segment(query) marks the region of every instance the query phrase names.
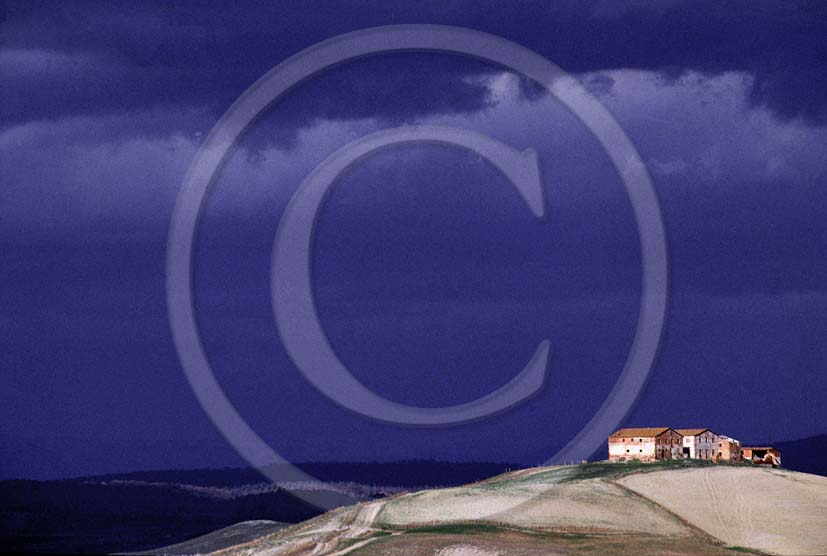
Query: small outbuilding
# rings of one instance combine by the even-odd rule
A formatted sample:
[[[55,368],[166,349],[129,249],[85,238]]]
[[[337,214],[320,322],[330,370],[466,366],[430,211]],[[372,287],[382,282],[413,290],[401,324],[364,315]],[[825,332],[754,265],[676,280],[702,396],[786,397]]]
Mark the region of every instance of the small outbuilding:
[[[781,455],[780,451],[770,446],[760,446],[758,447],[742,447],[741,452],[744,460],[756,464],[772,465],[774,467],[781,467]]]

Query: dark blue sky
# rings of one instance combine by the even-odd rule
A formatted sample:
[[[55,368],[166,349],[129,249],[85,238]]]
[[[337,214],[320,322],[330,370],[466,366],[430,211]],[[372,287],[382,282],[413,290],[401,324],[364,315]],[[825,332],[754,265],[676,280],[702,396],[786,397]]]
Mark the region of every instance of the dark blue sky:
[[[471,2],[432,5],[271,3],[215,8],[194,5],[6,2],[0,27],[0,332],[0,477],[57,477],[134,469],[242,465],[202,411],[185,380],[172,342],[164,297],[166,238],[176,194],[200,141],[237,96],[276,63],[319,40],[372,25],[441,22],[501,35],[543,54],[582,81],[624,128],[647,164],[657,189],[669,240],[672,288],[663,346],[647,387],[627,422],[639,425],[705,426],[748,442],[787,439],[827,432],[827,156],[827,6],[814,3],[635,3],[623,8],[612,2],[521,3],[517,9]],[[240,413],[273,448],[292,461],[427,458],[538,463],[550,457],[586,423],[613,386],[633,339],[640,294],[640,255],[634,217],[622,185],[603,149],[575,117],[535,85],[497,66],[445,54],[406,53],[350,62],[305,82],[277,103],[246,133],[225,164],[206,205],[197,244],[194,286],[204,344],[218,378]],[[279,341],[269,300],[269,253],[284,205],[308,172],[337,148],[368,133],[409,122],[465,127],[540,154],[549,219],[533,220],[515,191],[488,162],[464,150],[430,145],[397,147],[365,159],[340,179],[321,211],[313,261],[315,294],[325,331],[338,355],[365,385],[392,400],[424,407],[468,402],[510,381],[544,337],[554,344],[548,384],[538,397],[506,413],[472,424],[433,430],[395,427],[350,414],[319,394],[296,370]]]

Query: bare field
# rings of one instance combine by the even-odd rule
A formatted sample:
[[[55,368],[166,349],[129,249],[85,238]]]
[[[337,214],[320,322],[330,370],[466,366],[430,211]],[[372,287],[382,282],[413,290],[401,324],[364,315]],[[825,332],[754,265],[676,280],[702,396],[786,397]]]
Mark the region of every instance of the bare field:
[[[769,469],[721,466],[630,475],[617,481],[628,488],[654,501],[685,520],[728,544],[747,547],[782,555],[827,555],[827,477]]]
[[[582,532],[643,533],[667,536],[689,536],[692,530],[667,513],[611,483],[597,478],[583,481],[560,483],[530,482],[502,485],[483,484],[430,491],[397,497],[384,505],[377,518],[377,522],[388,527],[406,527],[437,522],[457,522],[461,521],[488,522],[528,529]]]
[[[718,546],[696,537],[664,538],[641,535],[567,535],[547,533],[536,534],[520,532],[501,531],[464,534],[413,533],[384,538],[350,553],[354,556],[562,556],[598,556],[626,554],[640,556],[737,556],[737,552]]]
[[[827,555],[827,478],[779,470],[673,461],[647,465],[596,463],[584,465],[523,470],[461,487],[427,490],[337,509],[316,518],[217,553],[223,556],[321,556],[370,555],[497,556],[632,554],[646,556],[709,556],[745,554]]]

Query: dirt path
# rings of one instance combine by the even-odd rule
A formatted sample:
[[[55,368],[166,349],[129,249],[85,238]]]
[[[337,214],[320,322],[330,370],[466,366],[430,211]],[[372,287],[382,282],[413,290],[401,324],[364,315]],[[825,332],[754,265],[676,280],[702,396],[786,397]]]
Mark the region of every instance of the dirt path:
[[[326,556],[342,556],[373,542],[374,542],[382,538],[386,538],[388,536],[397,536],[403,534],[402,530],[386,536],[375,537],[371,537],[364,540],[356,543],[342,550],[332,553]]]
[[[374,530],[373,525],[378,514],[384,505],[384,502],[374,502],[363,506],[357,513],[351,525],[352,530],[349,537],[357,537]]]
[[[744,488],[741,482],[740,477],[736,475],[732,475],[732,479],[730,487],[735,493],[735,513],[739,520],[740,528],[749,539],[756,535],[756,531],[754,522],[752,518],[753,508],[752,504],[747,503],[742,489]]]
[[[314,531],[324,534],[310,553],[310,556],[339,556],[348,553],[377,539],[378,537],[367,538],[337,552],[331,552],[344,540],[359,538],[378,530],[372,526],[384,503],[380,501],[355,506],[344,511],[339,519],[336,527],[328,527]],[[313,534],[313,530],[307,533]]]
[[[711,483],[709,475],[711,470],[705,469],[703,475],[704,483],[705,485],[711,508],[716,517],[719,524],[722,529],[726,530],[729,537],[733,536],[731,530],[725,522],[721,513],[721,509],[716,497],[715,490]]]

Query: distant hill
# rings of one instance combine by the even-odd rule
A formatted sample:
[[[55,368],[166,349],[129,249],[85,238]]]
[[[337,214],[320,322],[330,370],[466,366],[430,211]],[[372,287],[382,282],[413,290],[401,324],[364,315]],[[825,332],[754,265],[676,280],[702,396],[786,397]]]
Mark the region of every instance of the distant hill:
[[[797,440],[768,443],[781,451],[783,467],[797,471],[827,476],[827,434]]]
[[[342,504],[377,498],[406,489],[430,486],[446,486],[472,482],[518,466],[493,463],[455,463],[424,461],[389,463],[309,463],[301,466],[305,471],[327,483],[271,484],[254,469],[212,469],[147,471],[50,481],[14,480],[0,481],[0,552],[54,552],[58,553],[139,551],[177,543],[241,522],[255,520],[295,523],[320,514],[321,510],[289,494],[301,490],[325,493]]]
[[[295,522],[318,515],[318,510],[281,489],[234,496],[221,490],[214,493],[196,491],[179,484],[115,483],[69,480],[65,481],[0,481],[0,552],[101,553],[140,550],[183,541],[241,521],[260,519]]]
[[[306,473],[321,481],[332,482],[353,482],[368,485],[407,487],[434,485],[458,485],[483,479],[500,473],[525,467],[519,464],[498,462],[450,462],[426,460],[407,460],[394,462],[311,462],[294,464]],[[127,480],[154,482],[185,483],[193,485],[227,487],[259,483],[268,480],[253,468],[222,468],[217,469],[167,470],[142,471],[85,477],[86,480],[100,481]],[[280,473],[280,466],[272,466],[271,471],[276,475],[289,476],[288,466],[282,466],[284,472]]]

